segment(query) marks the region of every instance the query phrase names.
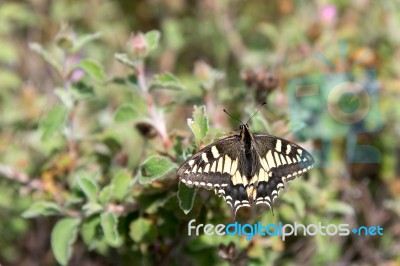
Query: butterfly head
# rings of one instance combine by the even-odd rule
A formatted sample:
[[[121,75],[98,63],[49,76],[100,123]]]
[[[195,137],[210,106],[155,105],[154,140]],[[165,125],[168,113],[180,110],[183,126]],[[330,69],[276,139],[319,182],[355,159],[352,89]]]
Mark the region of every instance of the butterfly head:
[[[263,106],[267,103],[265,102],[261,104],[261,105],[255,113],[250,117],[246,123],[243,123],[240,119],[236,118],[230,114],[224,109],[223,110],[226,114],[233,118],[241,123],[240,128],[239,126],[240,131],[240,135],[242,140],[245,141],[250,142],[248,141],[253,140],[253,135],[249,127],[248,123],[258,112],[261,108]]]
[[[241,124],[239,128],[241,130],[239,131],[249,130],[249,126],[247,122],[246,124]]]
[[[249,127],[248,123],[244,124],[241,124],[239,128],[240,130],[240,135],[242,140],[249,139],[253,139],[253,135]]]

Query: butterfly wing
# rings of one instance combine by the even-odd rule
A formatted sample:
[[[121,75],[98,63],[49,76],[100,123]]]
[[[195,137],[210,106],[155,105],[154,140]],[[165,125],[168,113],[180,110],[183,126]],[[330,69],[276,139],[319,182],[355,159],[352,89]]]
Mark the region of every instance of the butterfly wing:
[[[178,175],[181,181],[190,187],[203,187],[207,189],[214,189],[217,194],[224,197],[224,199],[231,207],[234,214],[241,206],[250,206],[248,197],[244,186],[248,183],[246,178],[243,174],[242,170],[245,165],[244,145],[239,135],[232,135],[232,136],[222,139],[207,146],[199,151],[191,157],[182,165],[178,171]]]
[[[239,153],[242,143],[236,134],[217,141],[205,147],[185,161],[178,171],[178,175],[181,181],[190,187],[194,186],[209,189],[227,187],[230,183],[232,175],[237,171],[239,160]]]
[[[284,183],[298,177],[313,167],[314,160],[310,153],[298,145],[281,138],[265,134],[253,134],[254,138],[252,144],[259,160],[258,166],[258,170],[250,182],[248,186],[253,186],[254,190],[252,197],[256,204],[267,204],[272,210],[272,205],[274,200],[278,194],[280,189],[284,188]]]

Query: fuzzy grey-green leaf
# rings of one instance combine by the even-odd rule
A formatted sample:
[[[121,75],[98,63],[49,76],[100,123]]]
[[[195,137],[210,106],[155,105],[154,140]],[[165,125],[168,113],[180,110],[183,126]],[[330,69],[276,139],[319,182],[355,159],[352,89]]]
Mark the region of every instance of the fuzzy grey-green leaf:
[[[59,130],[65,125],[67,116],[67,109],[65,106],[61,105],[57,105],[47,111],[45,115],[41,120],[39,124],[39,127],[42,131],[42,140],[45,141],[51,138],[55,132],[56,133]]]
[[[150,52],[154,50],[158,47],[159,43],[160,36],[161,36],[160,32],[156,30],[154,30],[147,32],[145,35],[146,40],[148,48],[148,52]]]
[[[103,211],[103,206],[97,202],[91,201],[82,206],[82,210],[83,210],[86,216],[90,216],[96,213]]]
[[[136,70],[137,70],[137,66],[135,62],[135,61],[130,59],[127,54],[123,53],[115,53],[114,56],[119,62]]]
[[[69,110],[73,107],[74,103],[74,100],[71,94],[69,93],[63,88],[57,87],[59,88],[55,88],[54,92],[58,97],[67,109]]]
[[[97,196],[99,189],[94,177],[91,176],[85,172],[80,172],[78,175],[78,179],[77,179],[79,186],[84,193],[87,198],[91,201],[95,201],[97,200]]]
[[[94,60],[89,59],[85,59],[81,61],[80,61],[78,65],[81,69],[85,71],[91,78],[98,82],[104,82],[105,80],[105,75],[102,67],[99,63],[94,61]]]
[[[54,227],[51,234],[51,245],[53,253],[58,263],[62,265],[67,265],[68,261],[72,254],[72,244],[76,241],[77,235],[78,227],[80,223],[80,218],[65,218],[58,221]]]
[[[153,155],[146,159],[141,168],[141,175],[139,179],[139,182],[143,184],[149,183],[155,180],[164,176],[174,169],[178,166],[166,157],[157,155]]]
[[[131,174],[127,171],[118,171],[114,176],[114,177],[111,182],[112,188],[112,197],[118,200],[122,200],[130,189],[130,182],[132,181],[132,177]]]
[[[194,106],[193,119],[189,118],[187,122],[189,127],[190,127],[198,142],[199,143],[204,139],[207,134],[208,130],[208,115],[207,117],[205,106],[199,106],[201,107]]]
[[[119,106],[116,111],[114,116],[114,120],[117,122],[126,122],[131,121],[138,117],[138,112],[135,107],[131,104],[124,104],[120,106]]]
[[[102,213],[100,217],[101,221],[101,227],[103,231],[107,243],[113,246],[117,245],[120,242],[118,232],[118,220],[117,216],[113,213],[109,212],[104,212],[106,213]]]
[[[149,219],[143,218],[142,219],[141,217],[131,223],[130,226],[130,230],[129,234],[132,240],[136,242],[153,242],[157,235],[157,228],[154,223],[154,222]]]
[[[179,205],[182,210],[183,210],[185,214],[188,214],[193,207],[194,202],[196,193],[196,189],[195,188],[191,188],[185,185],[181,182],[180,182],[178,186],[178,192],[177,196],[179,201]]]
[[[327,213],[336,213],[340,214],[349,215],[354,213],[354,209],[349,205],[345,203],[337,201],[333,201],[331,202],[327,202],[325,206],[325,209]]]
[[[61,64],[61,63],[56,60],[55,57],[50,54],[43,48],[41,44],[32,42],[33,43],[29,43],[29,48],[33,51],[39,55],[46,61],[51,65],[60,73],[62,72],[61,69],[62,69]]]
[[[92,216],[86,219],[82,225],[80,232],[80,234],[83,240],[88,246],[94,243],[98,230],[100,226],[100,218],[97,214],[96,216]]]
[[[110,200],[112,193],[112,186],[111,184],[102,188],[102,190],[100,191],[98,199],[101,204],[106,204]]]
[[[55,203],[54,202],[42,201],[37,201],[39,202],[34,202],[29,208],[29,209],[25,211],[22,215],[22,217],[27,218],[31,218],[39,216],[47,216],[56,215],[61,213],[61,207]]]
[[[88,43],[94,40],[99,39],[102,35],[102,33],[100,32],[96,32],[94,33],[86,34],[79,37],[74,43],[74,45],[72,49],[73,51],[77,51],[82,47]]]
[[[155,77],[151,84],[150,85],[150,89],[159,88],[163,88],[173,90],[184,90],[185,88],[183,84],[181,82],[176,76],[168,72],[163,74],[155,76]]]

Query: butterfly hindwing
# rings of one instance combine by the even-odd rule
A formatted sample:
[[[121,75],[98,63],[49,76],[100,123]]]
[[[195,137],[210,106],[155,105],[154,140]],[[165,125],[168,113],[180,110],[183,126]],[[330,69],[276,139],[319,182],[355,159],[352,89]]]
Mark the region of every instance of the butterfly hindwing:
[[[233,213],[236,215],[237,210],[242,207],[250,207],[250,203],[246,189],[244,185],[242,184],[233,185],[233,183],[232,183],[228,186],[223,188],[219,191],[220,193],[222,189],[223,190],[222,195],[225,201],[229,204],[231,208]]]

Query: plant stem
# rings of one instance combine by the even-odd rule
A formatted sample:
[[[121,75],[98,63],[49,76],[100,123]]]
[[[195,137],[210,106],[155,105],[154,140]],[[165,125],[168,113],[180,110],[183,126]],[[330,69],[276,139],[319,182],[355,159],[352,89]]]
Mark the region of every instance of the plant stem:
[[[44,185],[40,180],[36,179],[32,180],[28,175],[9,166],[0,164],[0,175],[5,177],[10,180],[18,182],[34,190],[42,190],[44,189]]]
[[[163,143],[165,149],[169,149],[172,145],[172,141],[170,139],[166,128],[166,124],[164,114],[165,113],[157,111],[153,95],[150,93],[146,81],[144,67],[144,63],[142,59],[137,62],[137,73],[138,83],[142,94],[146,102],[149,111],[153,126],[156,130]]]
[[[76,153],[76,149],[74,133],[75,127],[75,102],[68,113],[67,128],[67,144],[70,156],[75,159]],[[71,84],[70,77],[70,70],[68,66],[68,57],[69,55],[65,52],[64,51],[63,70],[62,68],[63,74],[62,72],[63,82],[63,86],[69,97],[72,98]]]

